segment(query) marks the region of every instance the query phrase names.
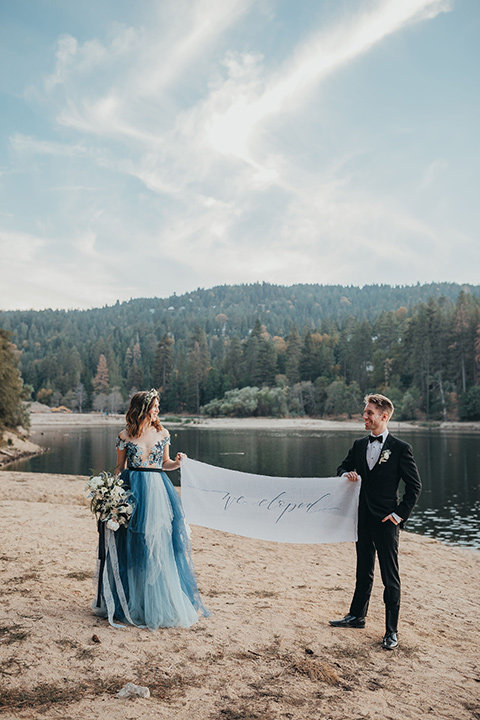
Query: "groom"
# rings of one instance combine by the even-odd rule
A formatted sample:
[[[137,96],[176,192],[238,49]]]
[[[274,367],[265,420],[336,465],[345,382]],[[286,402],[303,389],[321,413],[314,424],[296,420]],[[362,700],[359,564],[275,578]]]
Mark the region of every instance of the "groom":
[[[397,631],[400,602],[400,582],[398,562],[399,529],[408,518],[420,494],[421,482],[410,444],[391,436],[387,427],[394,410],[392,402],[385,396],[378,394],[366,395],[363,417],[366,429],[371,435],[355,441],[347,456],[337,470],[337,475],[342,475],[354,482],[362,478],[358,515],[358,540],[356,544],[357,561],[355,590],[348,614],[342,619],[329,621],[333,627],[364,628],[373,583],[375,558],[377,552],[384,589],[384,600],[386,611],[386,630],[382,644],[383,648],[391,650],[398,646]],[[398,487],[401,479],[405,482],[405,491],[400,503],[397,494]]]

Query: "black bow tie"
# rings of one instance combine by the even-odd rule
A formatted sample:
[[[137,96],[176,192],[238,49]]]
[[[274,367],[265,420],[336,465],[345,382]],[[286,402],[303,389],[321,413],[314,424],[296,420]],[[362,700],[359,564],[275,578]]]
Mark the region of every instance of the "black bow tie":
[[[370,435],[369,438],[369,442],[371,443],[376,441],[381,442],[383,442],[383,435],[378,436],[374,436]]]

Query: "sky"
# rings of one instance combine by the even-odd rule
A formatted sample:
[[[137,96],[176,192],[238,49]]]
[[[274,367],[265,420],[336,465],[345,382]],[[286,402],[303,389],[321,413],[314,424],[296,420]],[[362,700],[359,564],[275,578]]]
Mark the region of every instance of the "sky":
[[[305,283],[354,285],[377,284],[406,285],[430,282],[480,283],[479,127],[480,7],[478,0],[93,0],[0,0],[0,309],[91,308],[139,297],[165,297],[215,285],[266,282],[282,285]]]

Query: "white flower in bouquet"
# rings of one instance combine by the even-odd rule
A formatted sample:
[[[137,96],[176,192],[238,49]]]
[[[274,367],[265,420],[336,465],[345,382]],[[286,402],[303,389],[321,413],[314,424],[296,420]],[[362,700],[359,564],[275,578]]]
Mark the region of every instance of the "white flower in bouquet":
[[[92,511],[96,516],[98,520],[106,522],[110,530],[117,531],[121,524],[126,527],[133,512],[133,508],[129,501],[131,493],[125,489],[119,475],[113,475],[109,472],[103,471],[98,475],[93,476],[87,481],[85,489],[88,491],[87,497],[91,499],[90,506]]]

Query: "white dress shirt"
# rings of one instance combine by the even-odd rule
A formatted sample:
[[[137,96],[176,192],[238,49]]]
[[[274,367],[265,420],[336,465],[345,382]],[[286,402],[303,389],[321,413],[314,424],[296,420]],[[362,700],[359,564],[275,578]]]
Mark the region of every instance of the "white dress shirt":
[[[380,441],[368,442],[366,453],[366,458],[367,464],[370,470],[375,466],[379,459],[386,439],[390,431],[385,430],[382,434],[374,437],[380,437],[383,439]],[[392,512],[391,514],[398,523],[402,522],[402,518],[397,515],[398,514]]]
[[[367,464],[370,470],[374,467],[378,460],[382,451],[384,443],[388,435],[389,430],[385,430],[381,435],[375,436],[376,437],[382,438],[381,441],[369,442],[367,446],[366,456]]]

